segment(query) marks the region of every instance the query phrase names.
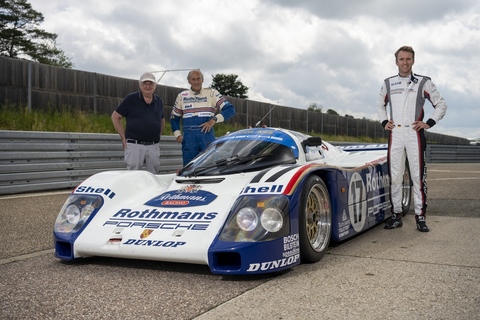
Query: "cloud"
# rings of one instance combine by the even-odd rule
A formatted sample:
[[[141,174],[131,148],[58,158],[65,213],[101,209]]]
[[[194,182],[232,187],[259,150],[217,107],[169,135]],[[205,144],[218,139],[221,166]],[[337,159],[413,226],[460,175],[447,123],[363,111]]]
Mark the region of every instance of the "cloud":
[[[376,0],[361,1],[353,0],[332,2],[297,0],[244,0],[240,2],[211,0],[146,0],[140,4],[126,0],[108,1],[31,0],[32,7],[45,16],[44,29],[57,34],[60,46],[72,59],[76,69],[135,79],[145,71],[202,68],[207,86],[211,83],[211,76],[217,73],[235,73],[249,89],[248,98],[300,108],[307,108],[311,103],[359,118],[376,118],[375,102],[383,79],[396,73],[393,53],[401,45],[412,45],[417,52],[414,72],[430,76],[450,106],[445,117],[432,131],[467,137],[480,135],[478,107],[480,84],[476,72],[480,67],[478,60],[478,44],[480,40],[480,4],[470,0],[406,1]],[[173,71],[165,74],[161,81],[164,85],[186,87],[186,71]],[[431,107],[427,102],[425,108],[426,116],[430,115]]]

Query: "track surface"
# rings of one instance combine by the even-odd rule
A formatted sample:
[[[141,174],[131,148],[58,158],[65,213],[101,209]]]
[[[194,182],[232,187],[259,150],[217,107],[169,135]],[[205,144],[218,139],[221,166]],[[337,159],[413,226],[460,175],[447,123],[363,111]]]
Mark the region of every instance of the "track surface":
[[[106,258],[94,258],[70,265],[61,262],[53,256],[52,228],[55,218],[70,192],[60,192],[0,197],[0,319],[173,319],[297,319],[335,319],[339,318],[394,319],[425,317],[439,319],[479,319],[480,308],[480,193],[480,164],[428,164],[429,215],[427,220],[432,231],[424,234],[415,230],[413,215],[407,215],[402,229],[386,230],[379,226],[351,240],[331,248],[322,261],[311,265],[301,265],[281,274],[258,276],[227,277],[212,275],[207,266]]]

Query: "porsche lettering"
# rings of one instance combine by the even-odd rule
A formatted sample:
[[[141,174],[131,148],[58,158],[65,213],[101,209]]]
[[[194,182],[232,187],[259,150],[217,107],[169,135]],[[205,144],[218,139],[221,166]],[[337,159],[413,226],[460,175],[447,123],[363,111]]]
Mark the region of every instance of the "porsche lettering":
[[[371,215],[375,215],[381,212],[385,212],[389,207],[389,202],[387,201],[385,201],[378,204],[376,204],[368,208],[368,213],[371,217]]]
[[[153,229],[174,230],[178,230],[182,229],[196,231],[204,231],[208,229],[209,224],[205,223],[190,223],[192,224],[184,223],[159,223],[136,221],[126,221],[110,219],[103,224],[103,226],[113,226],[119,228],[132,228]]]

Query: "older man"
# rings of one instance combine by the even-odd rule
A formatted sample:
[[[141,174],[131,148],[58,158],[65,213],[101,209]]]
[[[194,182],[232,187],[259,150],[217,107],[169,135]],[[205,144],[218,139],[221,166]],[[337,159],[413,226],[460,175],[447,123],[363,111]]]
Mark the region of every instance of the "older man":
[[[216,90],[212,88],[202,88],[204,77],[200,70],[196,69],[189,72],[187,78],[188,82],[191,86],[189,90],[182,91],[178,96],[173,107],[170,119],[173,133],[177,141],[182,144],[183,165],[186,165],[201,152],[215,139],[213,126],[217,123],[227,120],[235,114],[234,106]],[[180,121],[183,121],[183,134],[181,133],[180,126]]]
[[[147,72],[140,76],[139,85],[140,91],[135,92],[128,94],[112,114],[111,118],[114,126],[121,138],[124,150],[124,157],[128,170],[139,170],[145,165],[146,170],[154,174],[158,174],[160,163],[160,156],[159,141],[165,125],[163,102],[160,97],[154,94],[156,87],[156,81],[153,74]],[[125,130],[120,119],[126,118],[126,128]]]

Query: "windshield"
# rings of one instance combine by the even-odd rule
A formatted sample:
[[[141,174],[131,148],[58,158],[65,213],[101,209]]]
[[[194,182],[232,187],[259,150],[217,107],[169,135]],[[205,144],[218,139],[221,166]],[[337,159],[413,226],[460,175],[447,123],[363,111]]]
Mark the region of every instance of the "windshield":
[[[203,176],[220,175],[260,170],[269,167],[281,164],[294,164],[296,161],[293,150],[285,145],[270,141],[257,140],[224,139],[213,143],[206,149],[204,153],[181,170],[179,174],[183,176]]]

